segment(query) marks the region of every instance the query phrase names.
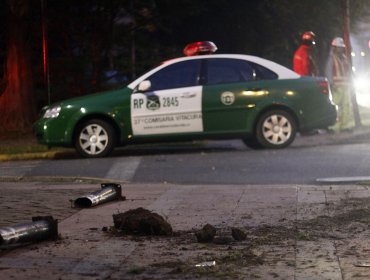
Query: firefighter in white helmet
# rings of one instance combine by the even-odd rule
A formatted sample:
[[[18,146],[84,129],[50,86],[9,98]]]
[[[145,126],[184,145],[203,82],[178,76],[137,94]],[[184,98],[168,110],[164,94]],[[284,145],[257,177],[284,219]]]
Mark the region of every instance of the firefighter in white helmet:
[[[338,119],[337,123],[334,127],[333,126],[334,130],[345,131],[351,130],[353,127],[353,117],[351,105],[350,92],[351,71],[350,67],[349,62],[346,55],[346,47],[343,38],[337,37],[332,40],[331,45],[329,56],[326,67],[326,75],[331,85],[333,97],[333,101],[338,105]]]

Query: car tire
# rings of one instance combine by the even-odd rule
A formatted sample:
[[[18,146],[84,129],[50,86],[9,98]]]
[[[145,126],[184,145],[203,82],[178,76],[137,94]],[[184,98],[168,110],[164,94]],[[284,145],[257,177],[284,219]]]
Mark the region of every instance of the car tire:
[[[294,140],[296,135],[297,129],[297,125],[295,120],[291,114],[283,110],[272,110],[263,114],[259,119],[256,126],[256,140],[262,147],[267,148],[272,148],[276,149],[280,148],[284,148],[290,145]]]
[[[82,156],[90,158],[104,157],[111,153],[115,146],[115,133],[113,127],[108,123],[102,120],[97,119],[93,119],[83,123],[78,127],[76,135],[75,144],[76,149]]]

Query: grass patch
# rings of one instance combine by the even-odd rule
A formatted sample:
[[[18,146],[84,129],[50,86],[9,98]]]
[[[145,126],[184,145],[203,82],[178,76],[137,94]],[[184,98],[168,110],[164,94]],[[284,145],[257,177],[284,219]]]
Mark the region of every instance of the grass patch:
[[[39,144],[36,139],[35,136],[29,133],[25,134],[15,133],[7,133],[0,138],[0,160],[8,160],[29,159],[33,159],[54,158],[58,154],[63,153],[67,153],[72,150],[70,149],[58,147],[54,148],[50,148],[46,145]]]
[[[301,241],[309,241],[313,240],[311,236],[310,237],[310,233],[306,232],[299,231],[297,234],[296,239],[296,240]]]
[[[45,159],[51,159],[58,158],[62,156],[68,155],[70,154],[68,149],[59,148],[51,150],[41,147],[25,146],[23,147],[1,147],[0,152],[0,161],[28,160]]]
[[[39,144],[28,144],[24,143],[23,145],[15,145],[17,144],[11,145],[12,144],[4,145],[0,146],[0,154],[11,154],[30,153],[39,153],[48,152],[49,150],[49,148],[47,146]]]
[[[41,153],[48,152],[49,150],[48,146],[44,145],[38,143],[35,136],[31,133],[25,133],[7,132],[0,137],[0,154],[13,154],[36,153]]]
[[[128,271],[129,274],[138,275],[143,273],[144,271],[145,273],[145,267],[136,266],[131,268]]]

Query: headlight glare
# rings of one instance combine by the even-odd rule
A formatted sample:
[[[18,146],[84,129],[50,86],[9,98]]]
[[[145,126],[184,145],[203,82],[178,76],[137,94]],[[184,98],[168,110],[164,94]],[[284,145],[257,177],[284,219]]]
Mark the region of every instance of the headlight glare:
[[[61,110],[61,107],[59,106],[55,107],[53,107],[46,110],[43,117],[46,118],[56,118],[58,117]]]

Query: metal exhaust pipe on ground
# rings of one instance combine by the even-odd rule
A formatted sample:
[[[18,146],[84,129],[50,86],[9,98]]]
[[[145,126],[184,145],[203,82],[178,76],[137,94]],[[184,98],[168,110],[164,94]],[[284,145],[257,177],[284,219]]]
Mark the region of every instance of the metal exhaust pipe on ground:
[[[26,243],[40,241],[44,240],[49,239],[57,238],[58,234],[58,220],[54,220],[52,216],[39,216],[37,217],[32,217],[32,223],[27,223],[19,224],[9,227],[0,228],[0,245],[8,245],[16,243]]]
[[[75,207],[84,208],[88,208],[103,203],[115,200],[124,200],[125,198],[121,195],[122,190],[120,184],[110,183],[104,183],[106,184],[101,184],[101,190],[97,191],[85,196],[77,198],[74,202]]]

